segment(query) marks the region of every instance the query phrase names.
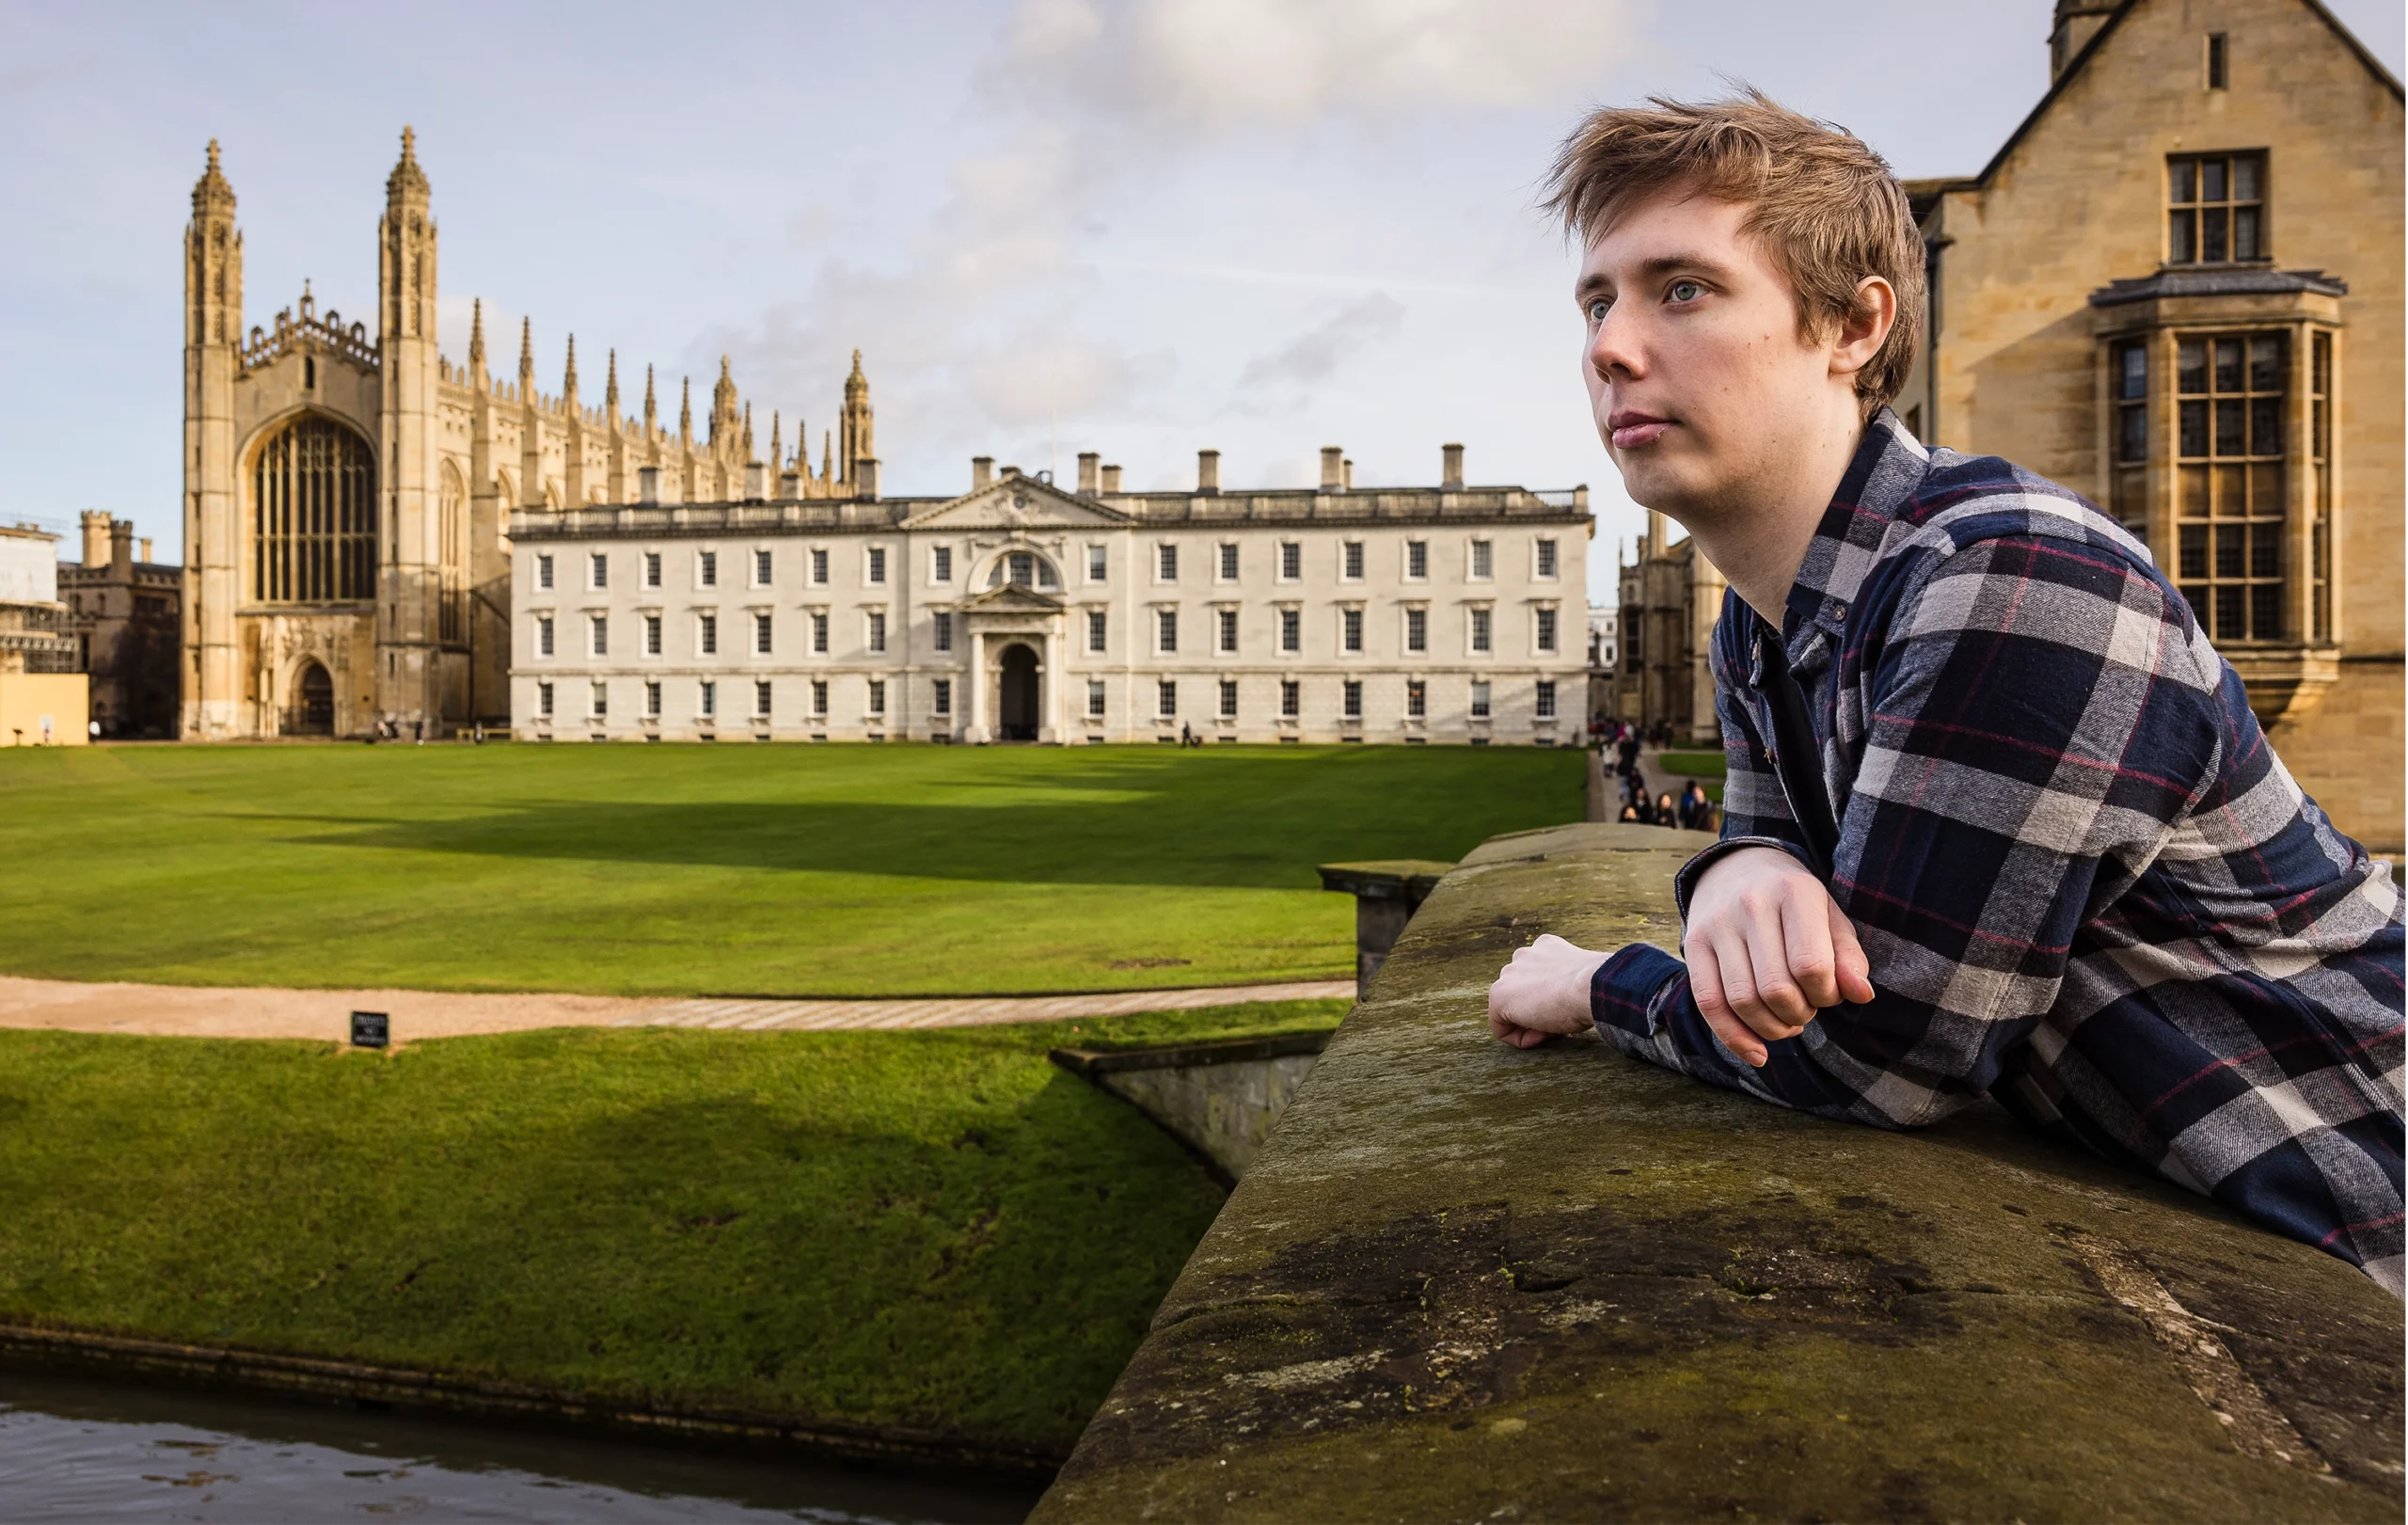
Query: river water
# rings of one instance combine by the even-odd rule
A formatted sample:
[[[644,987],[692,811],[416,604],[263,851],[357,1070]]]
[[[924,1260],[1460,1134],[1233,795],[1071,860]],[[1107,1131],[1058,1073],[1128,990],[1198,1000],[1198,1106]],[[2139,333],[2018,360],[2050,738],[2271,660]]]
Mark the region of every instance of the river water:
[[[971,1484],[792,1462],[757,1453],[691,1449],[619,1437],[532,1430],[17,1370],[0,1371],[0,1517],[9,1521],[200,1521],[242,1525],[353,1519],[525,1522],[939,1522],[975,1525],[1022,1520],[1040,1491],[1033,1485]]]

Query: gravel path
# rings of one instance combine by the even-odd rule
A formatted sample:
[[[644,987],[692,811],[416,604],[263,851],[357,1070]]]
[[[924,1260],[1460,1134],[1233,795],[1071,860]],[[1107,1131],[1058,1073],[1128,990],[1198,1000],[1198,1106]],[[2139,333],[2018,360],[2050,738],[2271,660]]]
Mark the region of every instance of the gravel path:
[[[388,990],[310,990],[167,986],[119,982],[71,982],[0,976],[0,1027],[168,1036],[347,1040],[349,1013],[356,1009],[387,1012],[395,1041],[573,1025],[662,1025],[755,1030],[897,1029],[1045,1021],[1202,1008],[1246,1002],[1354,997],[1352,979],[1084,995],[839,1000],[619,998],[566,994],[484,994]]]

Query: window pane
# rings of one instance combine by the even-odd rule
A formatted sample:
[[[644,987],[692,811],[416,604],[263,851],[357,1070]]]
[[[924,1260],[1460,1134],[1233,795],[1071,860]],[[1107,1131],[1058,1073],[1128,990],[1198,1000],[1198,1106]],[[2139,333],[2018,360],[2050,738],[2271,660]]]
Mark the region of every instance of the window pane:
[[[2147,350],[2145,344],[2133,343],[2123,347],[2120,357],[2121,398],[2128,400],[2141,400],[2147,396]]]
[[[2282,449],[2281,411],[2282,399],[2277,396],[2259,396],[2250,400],[2251,425],[2251,453],[2259,455],[2279,454]]]
[[[2170,214],[2169,263],[2194,263],[2197,259],[2195,230],[2196,214],[2190,211],[2177,211]]]
[[[2246,494],[2248,468],[2239,464],[2213,468],[2215,489],[2215,516],[2219,517],[2237,517],[2247,516]]]
[[[2276,583],[2259,583],[2251,586],[2251,638],[2258,640],[2276,640],[2281,638],[2281,586]]]
[[[2195,200],[2195,168],[2194,161],[2178,160],[2172,165],[2172,188],[2171,200],[2176,203],[2187,203]]]
[[[2208,428],[2208,404],[2196,401],[2186,401],[2179,405],[2179,451],[2184,457],[2203,457],[2209,453]]]
[[[2250,469],[2250,499],[2253,515],[2274,516],[2284,512],[2282,463],[2270,461],[2253,465]]]
[[[2243,391],[2243,346],[2238,339],[2217,340],[2214,344],[2214,390],[2220,394]]]
[[[2119,458],[2126,461],[2146,460],[2147,450],[2147,410],[2145,406],[2133,405],[2121,408]]]
[[[2235,209],[2233,215],[2233,258],[2238,261],[2249,261],[2258,258],[2258,209],[2252,207]]]
[[[2285,345],[2280,335],[2258,335],[2248,342],[2249,390],[2264,392],[2281,392],[2285,390],[2284,365]]]
[[[2226,161],[2219,158],[2200,161],[2201,201],[2219,201],[2226,199]]]
[[[2215,615],[2210,632],[2211,637],[2218,639],[2239,639],[2242,637],[2243,589],[2239,585],[2218,585],[2214,590],[2213,601]]]
[[[2207,574],[2207,530],[2206,526],[2185,525],[2180,531],[2179,576],[2186,579],[2204,578]]]
[[[2220,399],[2214,404],[2215,421],[2215,453],[2220,455],[2237,455],[2246,453],[2244,433],[2244,404],[2239,399]]]
[[[2203,341],[2185,341],[2178,347],[2178,381],[2179,392],[2188,395],[2203,393],[2207,390],[2206,345]]]
[[[2244,545],[2245,526],[2237,524],[2220,524],[2215,527],[2215,577],[2237,579],[2244,576]]]
[[[2256,155],[2237,156],[2233,164],[2233,199],[2237,201],[2253,201],[2259,199],[2258,180],[2261,162]]]
[[[2260,523],[2251,527],[2250,576],[2254,578],[2275,578],[2280,576],[2282,527],[2278,524]]]

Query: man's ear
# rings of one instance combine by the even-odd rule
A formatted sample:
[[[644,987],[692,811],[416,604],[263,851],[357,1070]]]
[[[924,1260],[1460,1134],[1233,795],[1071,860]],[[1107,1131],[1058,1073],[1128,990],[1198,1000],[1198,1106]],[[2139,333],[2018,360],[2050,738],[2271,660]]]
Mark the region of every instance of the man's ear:
[[[1878,355],[1897,317],[1897,295],[1887,279],[1877,275],[1864,277],[1856,289],[1853,306],[1839,326],[1832,352],[1831,368],[1833,375],[1852,375],[1863,369]]]

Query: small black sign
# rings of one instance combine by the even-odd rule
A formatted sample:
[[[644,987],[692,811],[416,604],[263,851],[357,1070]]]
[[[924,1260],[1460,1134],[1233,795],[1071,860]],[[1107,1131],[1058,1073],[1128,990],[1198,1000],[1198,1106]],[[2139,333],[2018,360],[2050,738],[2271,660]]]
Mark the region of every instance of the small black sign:
[[[388,1018],[387,1013],[356,1010],[351,1013],[351,1042],[355,1047],[369,1048],[385,1048],[388,1042]]]

